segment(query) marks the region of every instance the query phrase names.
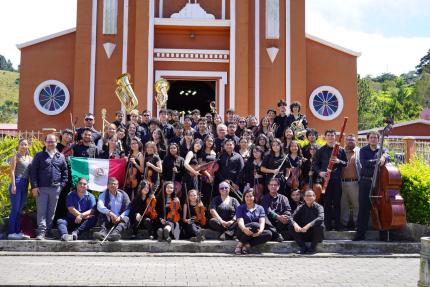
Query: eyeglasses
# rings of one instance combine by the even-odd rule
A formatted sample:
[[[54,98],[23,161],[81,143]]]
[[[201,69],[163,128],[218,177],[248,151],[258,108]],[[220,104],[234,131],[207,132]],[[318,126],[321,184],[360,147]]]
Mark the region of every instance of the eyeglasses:
[[[85,121],[92,121],[94,120],[90,118],[86,118]]]
[[[277,184],[269,184],[269,186],[280,186]]]
[[[229,189],[229,187],[223,186],[224,187],[219,187],[219,190],[225,190]]]
[[[142,115],[145,117],[151,117],[149,116],[151,115],[147,114]]]
[[[88,184],[84,182],[79,182],[78,185],[85,186]]]

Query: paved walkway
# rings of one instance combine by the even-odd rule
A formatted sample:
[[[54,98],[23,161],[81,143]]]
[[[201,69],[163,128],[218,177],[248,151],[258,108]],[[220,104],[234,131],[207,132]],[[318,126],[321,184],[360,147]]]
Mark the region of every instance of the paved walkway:
[[[6,253],[0,253],[0,285],[72,285],[76,286],[93,285],[176,286],[316,286],[320,287],[335,286],[416,286],[418,278],[419,266],[419,258],[389,258],[377,257],[363,258],[346,257],[342,258],[286,257],[275,257],[195,256],[183,256],[179,257],[156,255],[158,256],[113,256],[92,254],[88,256],[77,254],[70,256],[65,255],[49,256],[45,254],[21,254],[17,256]]]

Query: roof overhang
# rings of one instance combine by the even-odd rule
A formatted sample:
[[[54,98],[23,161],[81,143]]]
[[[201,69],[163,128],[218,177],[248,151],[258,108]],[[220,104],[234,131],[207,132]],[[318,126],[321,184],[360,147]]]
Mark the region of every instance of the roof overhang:
[[[49,35],[39,38],[26,42],[21,44],[17,44],[16,46],[19,50],[20,49],[37,44],[52,39],[65,35],[72,33],[76,31],[76,27],[74,28],[73,28],[62,31]]]
[[[356,57],[360,57],[362,53],[354,51],[338,45],[325,40],[315,36],[308,34],[306,34],[306,38],[307,38],[314,41],[326,46],[327,46],[345,53]]]
[[[405,126],[416,124],[422,124],[429,125],[430,127],[430,120],[420,119],[416,119],[418,120],[407,121],[398,123],[393,125],[392,128],[400,127]],[[375,131],[379,131],[384,129],[384,127],[378,127],[371,129],[358,131],[358,134],[367,134],[368,132]]]

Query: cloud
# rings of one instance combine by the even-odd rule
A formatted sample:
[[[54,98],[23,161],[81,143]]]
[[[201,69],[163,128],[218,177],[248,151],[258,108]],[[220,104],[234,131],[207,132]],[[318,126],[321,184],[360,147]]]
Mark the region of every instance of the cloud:
[[[358,60],[358,72],[363,75],[378,75],[385,72],[390,72],[398,75],[413,70],[418,63],[421,57],[425,55],[430,48],[430,37],[418,37],[386,36],[381,33],[376,33],[364,32],[354,28],[346,27],[350,23],[358,23],[364,19],[364,7],[370,2],[375,3],[380,1],[361,0],[363,1],[346,1],[332,0],[330,4],[339,2],[340,6],[336,8],[336,13],[340,15],[346,15],[345,5],[340,5],[340,2],[346,2],[352,6],[347,9],[352,12],[348,15],[349,19],[344,16],[333,18],[325,13],[327,9],[319,9],[319,5],[311,9],[307,8],[306,23],[306,32],[355,51],[361,52],[362,56]],[[396,2],[406,2],[403,0],[393,1]],[[383,4],[378,4],[381,8]],[[419,0],[415,0],[414,2],[419,2]]]

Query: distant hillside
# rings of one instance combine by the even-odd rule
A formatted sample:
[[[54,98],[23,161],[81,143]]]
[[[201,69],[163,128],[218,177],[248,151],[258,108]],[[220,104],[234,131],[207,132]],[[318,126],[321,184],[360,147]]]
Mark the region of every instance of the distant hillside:
[[[0,122],[7,123],[16,123],[17,121],[18,98],[19,92],[19,82],[20,74],[17,72],[12,72],[8,71],[0,70]]]

